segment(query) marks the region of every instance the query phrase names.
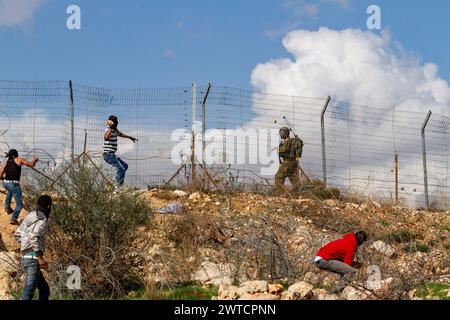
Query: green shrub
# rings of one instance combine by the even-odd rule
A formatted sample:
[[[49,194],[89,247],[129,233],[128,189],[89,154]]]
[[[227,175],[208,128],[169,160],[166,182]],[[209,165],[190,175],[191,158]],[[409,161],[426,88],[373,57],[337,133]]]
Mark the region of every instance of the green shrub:
[[[404,251],[408,253],[413,253],[420,252],[425,253],[429,252],[430,249],[428,245],[420,243],[412,243],[414,244],[409,244],[404,247],[403,250]]]
[[[161,300],[211,300],[213,296],[218,296],[218,287],[214,286],[206,288],[195,285],[186,285],[174,289],[160,290],[158,293],[158,299]]]
[[[392,233],[389,237],[389,239],[398,243],[407,243],[415,240],[416,237],[412,234],[411,234],[409,230],[401,230],[397,232]]]
[[[450,290],[450,285],[448,284],[431,283],[427,283],[419,287],[417,291],[417,296],[423,299],[433,299],[446,300],[450,300],[450,298],[448,295],[448,290]]]
[[[55,200],[50,218],[50,230],[47,240],[47,246],[50,257],[51,267],[49,274],[54,291],[61,297],[68,295],[81,299],[90,298],[108,297],[112,298],[122,296],[126,288],[135,277],[132,271],[131,246],[137,235],[137,227],[145,224],[152,212],[147,203],[131,190],[124,190],[115,195],[112,187],[101,175],[93,165],[79,161],[58,178],[58,183],[53,185],[51,192],[48,191],[51,186],[46,182],[34,190],[37,196],[43,193],[50,193]],[[81,290],[67,292],[66,281],[67,275],[65,271],[71,264],[80,267],[82,280],[81,285]],[[59,176],[56,172],[52,176]]]

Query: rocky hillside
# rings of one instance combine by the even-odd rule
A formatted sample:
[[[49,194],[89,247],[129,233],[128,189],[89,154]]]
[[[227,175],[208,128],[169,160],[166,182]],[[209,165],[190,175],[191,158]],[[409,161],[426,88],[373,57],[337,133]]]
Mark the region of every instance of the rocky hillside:
[[[174,287],[183,283],[199,283],[205,286],[219,286],[219,294],[215,299],[243,300],[254,299],[294,300],[301,299],[335,300],[342,299],[411,299],[432,298],[437,293],[424,291],[427,286],[440,288],[439,297],[447,297],[450,286],[450,212],[429,212],[381,204],[371,201],[359,203],[351,203],[335,200],[322,201],[306,198],[271,197],[244,193],[232,195],[190,193],[155,189],[141,194],[139,201],[148,201],[155,210],[177,202],[182,208],[176,213],[152,214],[148,225],[139,229],[140,237],[134,242],[134,251],[125,259],[132,259],[136,269],[141,275],[149,298],[160,288]],[[364,264],[356,279],[339,295],[331,294],[338,276],[318,270],[312,263],[316,252],[323,244],[339,238],[346,233],[363,229],[370,234],[370,241],[359,249],[357,259]],[[0,232],[2,237],[0,259],[0,297],[9,298],[8,289],[14,269],[4,260],[13,259],[15,255],[7,254],[17,248],[10,234],[16,229],[8,224],[8,216],[3,212],[0,216]],[[372,270],[380,270],[381,282],[373,282]]]
[[[181,191],[152,190],[144,196],[156,209],[178,201],[183,207],[183,213],[156,215],[149,231],[145,231],[148,237],[145,273],[148,282],[159,285],[180,281],[193,281],[220,286],[218,299],[247,299],[254,293],[254,298],[293,299],[298,295],[290,293],[298,291],[301,298],[335,299],[418,299],[414,292],[422,290],[424,284],[438,283],[448,290],[450,283],[450,212],[429,212],[381,204],[371,201],[356,204],[333,200],[321,201],[303,198],[298,199],[261,196],[253,194],[223,195],[188,194]],[[338,296],[330,294],[337,279],[335,275],[317,270],[312,263],[316,252],[323,244],[339,238],[346,233],[366,229],[371,239],[358,251],[358,259],[364,266],[354,284]],[[378,266],[381,273],[381,284],[368,283],[368,266]]]

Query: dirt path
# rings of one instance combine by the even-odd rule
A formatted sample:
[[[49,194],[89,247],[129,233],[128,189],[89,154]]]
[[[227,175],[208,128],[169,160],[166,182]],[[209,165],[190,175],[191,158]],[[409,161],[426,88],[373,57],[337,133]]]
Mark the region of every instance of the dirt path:
[[[12,235],[18,227],[16,226],[10,225],[10,217],[12,216],[6,214],[4,207],[5,195],[0,193],[0,251],[6,251],[10,252],[18,248],[19,246]],[[19,218],[19,221],[23,220],[26,215],[26,211],[23,209]],[[14,200],[13,202],[13,208],[14,206]]]

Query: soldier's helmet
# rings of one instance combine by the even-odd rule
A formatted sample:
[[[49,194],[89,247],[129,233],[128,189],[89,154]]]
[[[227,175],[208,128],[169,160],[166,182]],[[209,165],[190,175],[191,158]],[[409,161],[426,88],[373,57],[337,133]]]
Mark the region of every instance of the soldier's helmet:
[[[287,127],[282,127],[279,132],[282,133],[283,132],[289,135],[290,133],[290,129]]]

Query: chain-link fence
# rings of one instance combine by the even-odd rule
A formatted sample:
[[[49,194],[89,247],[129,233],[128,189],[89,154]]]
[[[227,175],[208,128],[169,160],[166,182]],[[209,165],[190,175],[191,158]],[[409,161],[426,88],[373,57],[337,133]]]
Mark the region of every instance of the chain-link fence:
[[[172,183],[186,183],[191,179],[193,150],[195,154],[195,163],[205,164],[211,168],[225,168],[224,172],[236,183],[271,182],[278,167],[278,158],[274,149],[278,144],[278,130],[288,120],[296,133],[304,140],[305,144],[301,166],[311,177],[326,180],[327,184],[337,186],[345,190],[393,200],[397,197],[413,207],[426,206],[428,188],[428,204],[448,208],[449,182],[448,177],[449,117],[433,113],[426,124],[428,110],[425,105],[423,113],[398,110],[394,107],[386,108],[362,106],[331,99],[283,96],[258,93],[240,89],[214,86],[209,90],[205,87],[147,89],[143,88],[125,89],[98,88],[61,81],[42,82],[20,81],[0,81],[0,152],[16,147],[22,156],[37,156],[41,158],[40,166],[54,166],[82,152],[85,145],[85,130],[87,134],[86,149],[93,158],[102,164],[102,145],[106,119],[111,114],[118,115],[120,131],[139,138],[137,145],[127,140],[119,140],[119,154],[129,165],[126,183],[140,187],[160,185],[175,177]],[[195,149],[190,148],[195,140]],[[192,140],[191,132],[196,134]]]

